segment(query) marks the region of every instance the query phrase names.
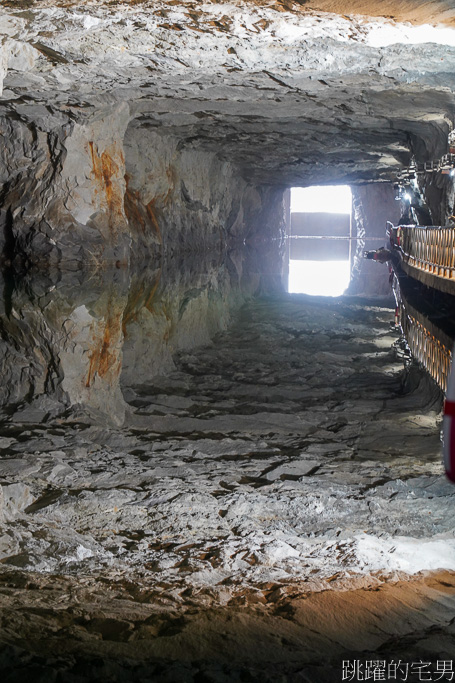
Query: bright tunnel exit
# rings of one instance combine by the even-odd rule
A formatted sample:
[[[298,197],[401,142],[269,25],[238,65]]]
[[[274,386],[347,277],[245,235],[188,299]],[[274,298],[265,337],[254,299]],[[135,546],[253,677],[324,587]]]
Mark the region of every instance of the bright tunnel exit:
[[[351,216],[352,196],[350,186],[315,186],[304,188],[291,188],[290,202],[291,206],[291,217],[289,251],[288,293],[303,293],[311,295],[331,296],[335,297],[343,294],[350,282],[351,259]]]

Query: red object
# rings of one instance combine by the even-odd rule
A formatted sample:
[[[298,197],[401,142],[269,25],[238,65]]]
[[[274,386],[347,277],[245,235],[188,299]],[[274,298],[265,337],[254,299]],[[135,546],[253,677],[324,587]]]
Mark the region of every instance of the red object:
[[[452,418],[455,417],[455,401],[451,401],[446,399],[444,403],[444,415]]]
[[[452,354],[452,366],[448,381],[447,393],[444,405],[443,431],[444,439],[443,452],[445,472],[448,478],[451,482],[455,483],[455,369],[453,361],[455,357],[455,348]]]

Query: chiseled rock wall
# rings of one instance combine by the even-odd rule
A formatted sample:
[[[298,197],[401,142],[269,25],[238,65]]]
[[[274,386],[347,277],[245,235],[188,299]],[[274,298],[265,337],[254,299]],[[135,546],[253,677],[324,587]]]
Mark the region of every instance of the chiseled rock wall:
[[[129,117],[128,106],[122,105],[111,110],[98,113],[98,117],[84,124],[75,123],[63,115],[49,116],[44,106],[40,117],[35,110],[29,119],[21,120],[6,116],[1,119],[2,137],[5,142],[1,155],[2,186],[1,223],[5,257],[15,257],[18,263],[49,265],[63,264],[68,269],[99,266],[100,259],[113,260],[128,258],[129,239],[123,203],[125,189],[123,147],[123,136]]]
[[[173,365],[172,356],[177,350],[208,342],[215,332],[226,328],[232,311],[261,287],[269,288],[279,282],[283,256],[279,241],[284,232],[283,189],[256,187],[246,181],[230,163],[218,159],[213,152],[179,149],[178,139],[149,131],[133,120],[127,103],[116,103],[76,122],[60,113],[54,117],[33,110],[29,119],[5,116],[1,122],[5,145],[0,151],[0,247],[5,268],[5,297],[0,350],[2,373],[9,380],[0,390],[0,402],[28,421],[40,420],[69,406],[84,405],[91,413],[121,423],[126,411],[119,378],[127,386],[129,376],[140,371],[145,380]],[[19,286],[8,269],[11,263],[22,278],[31,265],[42,274]],[[63,280],[53,265],[66,271]]]
[[[389,221],[396,225],[400,217],[401,202],[395,201],[395,192],[392,185],[388,183],[374,183],[352,188],[353,200],[353,234],[358,238],[355,244],[353,261],[351,273],[351,282],[348,289],[348,293],[370,296],[391,294],[391,287],[389,283],[389,271],[387,265],[364,259],[362,254],[366,250],[372,250],[386,246],[387,241],[386,232],[386,222]]]
[[[1,120],[5,144],[1,152],[0,240],[6,260],[14,257],[19,264],[58,265],[67,269],[96,268],[108,263],[124,266],[131,260],[146,260],[170,249],[192,251],[210,248],[224,249],[227,244],[242,242],[260,229],[263,237],[281,235],[283,218],[274,214],[277,208],[282,211],[282,190],[255,187],[245,181],[230,163],[219,161],[213,153],[190,150],[179,151],[177,139],[146,131],[134,123],[130,125],[131,115],[127,104],[123,103],[99,112],[81,124],[51,117],[24,122],[6,117]]]
[[[194,149],[182,148],[178,139],[156,133],[135,120],[128,129],[124,140],[126,184],[125,209],[131,230],[135,259],[151,250],[199,252],[210,248],[222,253],[227,247],[258,239],[280,238],[284,233],[283,189],[249,184],[229,162],[219,160],[215,154]]]

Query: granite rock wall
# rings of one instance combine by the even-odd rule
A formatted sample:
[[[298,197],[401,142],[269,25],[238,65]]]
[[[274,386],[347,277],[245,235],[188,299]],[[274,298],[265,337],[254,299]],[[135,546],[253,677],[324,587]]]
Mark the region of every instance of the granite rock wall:
[[[147,131],[133,121],[127,105],[123,103],[105,110],[83,123],[49,119],[24,123],[5,116],[1,128],[3,134],[0,230],[4,261],[22,267],[30,265],[62,267],[66,269],[95,269],[108,264],[125,265],[131,261],[147,261],[169,251],[223,250],[229,245],[249,239],[260,230],[262,238],[279,237],[283,229],[282,190],[254,186],[245,181],[229,163],[220,161],[210,152],[180,151],[177,139]]]

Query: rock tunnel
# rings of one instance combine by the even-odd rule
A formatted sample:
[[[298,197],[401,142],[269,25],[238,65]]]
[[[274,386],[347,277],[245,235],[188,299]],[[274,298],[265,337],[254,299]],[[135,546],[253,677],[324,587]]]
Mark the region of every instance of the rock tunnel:
[[[2,681],[209,683],[240,681],[323,683],[364,680],[451,681],[455,673],[455,486],[445,478],[441,453],[442,403],[455,332],[452,282],[439,288],[435,272],[412,278],[418,259],[411,255],[395,302],[388,267],[363,259],[364,248],[384,246],[386,221],[404,224],[412,212],[424,226],[454,226],[454,177],[433,161],[448,157],[455,120],[455,10],[450,0],[235,0],[231,2],[2,0],[0,14],[0,552],[0,669]],[[345,185],[351,187],[350,283],[342,297],[311,296],[286,292],[291,222],[289,189],[317,186]],[[411,169],[423,168],[408,196],[396,182]],[[431,369],[421,354],[427,329],[440,355],[430,349]],[[329,261],[334,248],[329,239],[324,245]]]

